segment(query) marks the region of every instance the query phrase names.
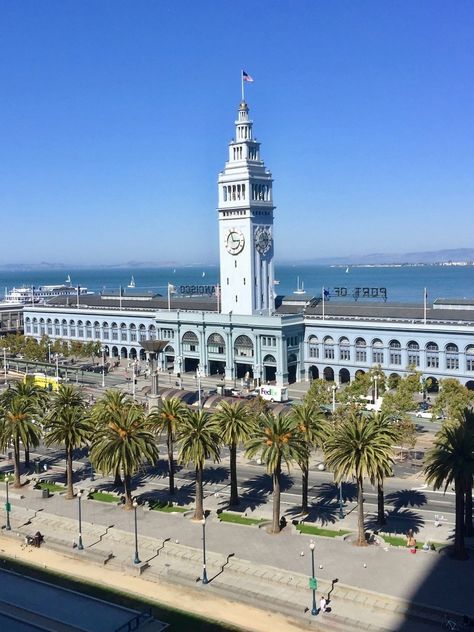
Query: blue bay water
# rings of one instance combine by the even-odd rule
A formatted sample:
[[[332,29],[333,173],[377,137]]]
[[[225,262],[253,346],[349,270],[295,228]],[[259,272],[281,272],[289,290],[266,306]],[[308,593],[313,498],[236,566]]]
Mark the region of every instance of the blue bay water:
[[[423,299],[423,288],[427,287],[429,303],[437,298],[474,298],[474,266],[363,267],[351,267],[347,273],[345,267],[337,267],[306,265],[276,265],[276,277],[280,282],[275,289],[277,294],[290,294],[297,288],[297,277],[309,296],[321,296],[322,287],[328,288],[333,298],[335,287],[346,287],[349,301],[354,288],[386,288],[388,302],[414,302],[421,303]],[[171,283],[176,286],[191,285],[216,284],[219,280],[219,266],[185,266],[173,268],[169,267],[151,268],[96,268],[4,271],[0,270],[0,297],[5,287],[27,285],[58,284],[63,283],[69,273],[74,285],[78,284],[91,290],[97,292],[103,289],[117,289],[128,285],[133,274],[137,288],[151,289],[165,295],[167,291],[167,284]]]

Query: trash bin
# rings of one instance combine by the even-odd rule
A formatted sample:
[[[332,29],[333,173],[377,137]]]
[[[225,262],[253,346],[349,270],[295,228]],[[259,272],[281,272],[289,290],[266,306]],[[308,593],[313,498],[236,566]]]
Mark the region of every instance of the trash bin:
[[[37,456],[34,460],[34,470],[35,474],[40,474],[41,472],[41,459],[38,457]]]

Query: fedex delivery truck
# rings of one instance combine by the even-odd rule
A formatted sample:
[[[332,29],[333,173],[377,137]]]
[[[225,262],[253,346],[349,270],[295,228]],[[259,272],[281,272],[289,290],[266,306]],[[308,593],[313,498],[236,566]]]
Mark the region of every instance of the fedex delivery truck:
[[[288,387],[281,387],[270,385],[262,385],[257,389],[257,393],[264,399],[268,401],[275,402],[284,402],[288,401]]]

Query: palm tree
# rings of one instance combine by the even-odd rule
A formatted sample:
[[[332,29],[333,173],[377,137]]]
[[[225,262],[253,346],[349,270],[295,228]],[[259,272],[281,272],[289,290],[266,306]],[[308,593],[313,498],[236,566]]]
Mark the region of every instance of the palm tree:
[[[329,433],[329,425],[323,412],[312,401],[308,401],[301,404],[294,406],[291,415],[303,437],[306,443],[308,450],[304,455],[302,460],[299,464],[302,471],[302,505],[301,509],[302,513],[308,513],[308,490],[309,468],[309,461],[310,451],[312,447],[316,447],[321,448]]]
[[[177,397],[161,400],[160,409],[153,409],[148,416],[148,422],[155,432],[161,433],[166,433],[167,439],[168,462],[169,482],[169,493],[171,497],[175,493],[174,478],[174,441],[178,427],[184,416],[187,409],[184,403]]]
[[[223,443],[229,447],[230,457],[230,506],[235,506],[239,504],[237,473],[237,445],[248,440],[255,425],[255,421],[249,413],[248,409],[242,402],[234,403],[222,402],[214,413],[213,418],[218,427],[220,436]]]
[[[21,488],[20,471],[20,441],[25,445],[30,445],[35,447],[39,444],[42,432],[41,427],[34,421],[40,412],[34,399],[29,399],[17,394],[14,386],[9,392],[3,394],[1,398],[0,410],[1,414],[0,429],[0,445],[4,449],[12,443],[14,454],[14,488]]]
[[[250,458],[260,453],[260,458],[266,463],[267,473],[272,476],[273,488],[273,517],[271,533],[280,533],[280,507],[281,485],[281,473],[282,463],[286,464],[288,468],[295,462],[301,463],[306,457],[308,451],[303,434],[299,430],[298,425],[290,415],[281,413],[277,415],[271,412],[261,415],[259,423],[246,445],[247,449],[247,454]]]
[[[123,472],[125,499],[125,509],[132,509],[131,478],[145,462],[156,463],[158,459],[158,448],[155,442],[155,438],[148,425],[143,408],[139,404],[133,403],[109,413],[106,423],[96,430],[92,445],[90,457],[95,468],[106,474]]]
[[[26,376],[25,381],[16,383],[14,387],[4,392],[5,399],[7,400],[13,397],[20,397],[33,402],[38,409],[38,414],[47,407],[50,396],[49,392],[44,388],[39,386]],[[30,446],[28,442],[23,444],[24,448],[24,461],[25,469],[28,469],[30,465]]]
[[[109,389],[105,393],[95,404],[92,409],[92,418],[98,428],[102,427],[106,427],[114,416],[125,407],[130,407],[134,401],[130,396],[121,391]],[[120,487],[124,484],[121,478],[120,469],[119,469],[114,472],[115,477],[114,481],[115,487]]]
[[[70,385],[61,385],[58,391],[53,397],[51,409],[46,417],[47,432],[45,439],[46,445],[60,444],[65,446],[66,456],[66,470],[67,490],[66,499],[74,498],[73,485],[73,450],[86,445],[90,439],[93,427],[90,417],[86,413],[86,407],[81,393],[74,387]]]
[[[182,422],[177,432],[177,437],[180,443],[178,459],[187,466],[190,462],[194,462],[196,475],[196,503],[194,519],[200,520],[204,517],[203,502],[203,471],[206,459],[212,459],[215,463],[220,461],[218,429],[213,419],[204,411],[192,411],[188,410],[182,420]]]
[[[352,477],[356,479],[358,495],[358,536],[357,543],[360,547],[365,545],[363,484],[364,478],[368,477],[372,484],[382,476],[388,475],[391,471],[393,460],[393,445],[389,433],[379,432],[374,418],[367,418],[362,413],[351,410],[346,418],[334,427],[325,445],[325,454],[327,466],[333,470],[336,483],[345,478]]]
[[[444,492],[449,485],[454,484],[455,492],[455,527],[454,550],[453,556],[457,559],[464,560],[468,558],[464,543],[465,495],[468,486],[472,484],[472,479],[474,471],[474,438],[466,424],[454,421],[444,424],[436,436],[434,447],[427,455],[425,461],[425,470],[426,482],[433,485],[435,490],[444,486]]]
[[[465,516],[464,535],[470,538],[473,534],[473,488],[474,478],[471,474],[471,480],[468,482],[465,495]],[[461,423],[465,424],[466,428],[470,435],[474,441],[474,413],[472,409],[465,409],[460,418]]]
[[[378,433],[386,436],[386,439],[394,445],[397,439],[399,434],[396,426],[390,418],[388,414],[377,412],[373,416],[374,424]],[[379,471],[376,477],[377,485],[377,523],[381,525],[386,525],[386,520],[384,504],[384,479],[387,474],[384,465]],[[393,474],[391,468],[389,474]]]

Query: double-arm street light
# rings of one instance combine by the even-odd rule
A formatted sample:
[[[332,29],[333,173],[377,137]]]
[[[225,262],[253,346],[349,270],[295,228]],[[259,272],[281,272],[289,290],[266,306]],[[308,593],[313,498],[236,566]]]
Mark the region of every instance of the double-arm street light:
[[[338,387],[337,386],[335,383],[333,383],[332,388],[332,412],[334,413],[336,409],[336,391]]]
[[[10,351],[10,349],[6,347],[4,347],[3,350],[3,357],[4,375],[4,379],[5,387],[7,384],[7,361],[6,356],[7,350]]]
[[[313,541],[311,541],[309,546],[311,553],[311,570],[310,587],[312,591],[312,604],[311,615],[316,616],[318,613],[316,602],[316,597],[317,581],[315,577],[315,564],[314,553],[315,545]]]
[[[102,357],[102,388],[105,388],[105,347],[101,347]]]
[[[203,517],[201,521],[202,527],[202,531],[203,553],[203,563],[202,580],[202,584],[208,584],[208,581],[206,565],[206,531],[205,533],[206,525],[206,517]]]
[[[5,476],[6,492],[6,500],[5,504],[6,516],[6,524],[5,528],[7,531],[11,530],[10,517],[11,506],[9,500],[9,490],[10,474],[7,473]]]
[[[198,384],[198,394],[199,410],[202,410],[202,406],[201,385],[201,378],[203,375],[203,373],[200,365],[199,364],[196,370],[196,377]]]
[[[135,546],[135,551],[134,558],[133,560],[134,564],[140,564],[141,562],[140,557],[139,559],[138,545],[138,541],[137,518],[137,510],[138,504],[136,500],[133,501],[134,517],[134,524]]]
[[[78,546],[78,550],[83,550],[82,531],[82,523],[81,506],[82,490],[77,491],[78,505],[78,523],[79,529]]]

